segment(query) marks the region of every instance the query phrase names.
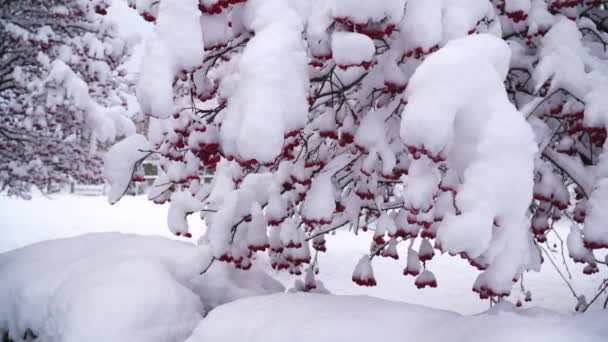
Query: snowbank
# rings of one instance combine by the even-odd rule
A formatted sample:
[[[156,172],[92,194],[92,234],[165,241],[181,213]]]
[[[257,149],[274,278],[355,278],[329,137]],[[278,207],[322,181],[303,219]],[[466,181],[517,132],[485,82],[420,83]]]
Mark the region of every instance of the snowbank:
[[[217,308],[199,324],[187,342],[218,341],[226,342],[257,341],[273,342],[300,341],[332,342],[337,341],[361,342],[378,341],[394,341],[406,338],[412,341],[439,342],[449,341],[453,342],[550,341],[554,342],[579,340],[587,342],[604,341],[608,333],[608,328],[604,323],[608,317],[608,312],[571,316],[559,315],[549,311],[532,309],[516,311],[511,307],[496,307],[483,315],[463,316],[447,311],[436,310],[409,304],[404,304],[363,296],[342,296],[307,294],[295,294],[281,294],[243,299]]]
[[[0,253],[48,239],[72,237],[86,233],[106,231],[119,231],[123,233],[160,236],[183,241],[197,241],[207,228],[197,215],[188,215],[188,226],[193,235],[191,239],[174,236],[167,228],[167,212],[169,205],[157,205],[142,196],[126,196],[114,205],[110,205],[105,197],[54,195],[51,200],[38,194],[28,201],[0,197]],[[374,231],[362,232],[357,236],[349,232],[340,230],[326,238],[327,252],[319,255],[317,264],[319,271],[316,281],[321,280],[331,293],[343,295],[370,295],[388,300],[404,302],[458,312],[462,314],[474,314],[488,310],[488,300],[481,300],[477,294],[471,291],[471,285],[479,273],[465,260],[438,253],[425,264],[435,275],[438,284],[437,288],[416,289],[415,277],[403,275],[402,271],[407,266],[409,244],[398,244],[397,249],[399,260],[388,258],[375,258],[373,264],[377,287],[359,287],[351,281],[352,272],[361,256],[369,252],[369,242],[373,239]],[[521,299],[524,307],[539,306],[560,312],[572,312],[577,302],[564,282],[545,255],[546,263],[540,272],[529,272],[524,275],[525,290],[521,292],[518,285],[508,300],[514,303]],[[598,273],[590,275],[583,274],[584,264],[573,263],[572,259],[566,258],[567,265],[572,275],[572,283],[578,294],[584,294],[589,301],[597,292],[597,286],[608,276],[608,272],[602,267]],[[289,288],[294,286],[294,276],[273,270],[268,261],[260,260],[259,265]],[[558,237],[553,233],[548,236],[549,245],[558,244],[557,252],[552,255],[555,263],[562,264]],[[553,227],[565,241],[571,227],[561,222]],[[600,310],[606,296],[602,295],[588,310]],[[532,302],[524,302],[525,293],[529,290],[532,295]],[[0,272],[0,288],[5,284]],[[416,252],[419,245],[414,245]]]
[[[272,293],[285,290],[280,284],[255,267],[246,273],[216,262],[204,276],[198,275],[210,258],[206,251],[191,244],[158,237],[147,237],[114,233],[101,233],[40,243],[0,255],[0,332],[8,330],[11,336],[22,336],[29,329],[42,341],[90,341],[134,341],[150,342],[183,341],[209,309],[228,301],[247,296]]]

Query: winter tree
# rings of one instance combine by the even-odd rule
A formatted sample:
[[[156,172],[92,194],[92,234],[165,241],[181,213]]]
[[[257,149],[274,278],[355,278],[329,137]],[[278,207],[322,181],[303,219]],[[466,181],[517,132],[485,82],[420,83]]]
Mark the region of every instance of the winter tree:
[[[472,288],[482,298],[506,296],[526,271],[538,270],[548,255],[546,241],[555,221],[564,220],[573,227],[566,239],[567,255],[586,265],[583,272],[591,274],[607,263],[600,252],[608,246],[605,207],[608,203],[608,155],[604,153],[608,107],[608,72],[606,57],[608,11],[602,1],[560,0],[391,0],[361,1],[339,0],[191,0],[169,1],[133,0],[129,4],[156,27],[148,44],[136,93],[143,111],[152,118],[147,138],[137,135],[115,146],[106,157],[106,176],[113,186],[109,201],[117,202],[147,155],[158,155],[162,172],[148,196],[155,203],[170,202],[167,225],[176,236],[192,237],[185,216],[197,213],[208,228],[200,243],[212,251],[213,259],[248,270],[255,252],[268,251],[273,268],[303,276],[302,290],[316,288],[315,274],[331,232],[343,228],[355,234],[362,230],[375,230],[368,254],[361,257],[351,279],[359,285],[374,286],[373,262],[376,257],[405,258],[404,276],[414,276],[416,287],[436,287],[440,282],[426,264],[438,252],[461,257],[481,271]],[[408,244],[408,255],[398,255],[397,244]],[[203,174],[215,175],[210,183],[203,182]]]
[[[45,191],[50,184],[63,184],[71,180],[83,182],[99,182],[101,178],[101,159],[96,152],[97,144],[111,142],[117,137],[133,133],[134,127],[122,105],[126,105],[123,93],[127,90],[123,72],[119,68],[126,58],[128,50],[125,40],[118,37],[115,26],[105,19],[108,3],[104,1],[72,0],[39,1],[35,0],[1,0],[0,5],[0,189],[10,195],[27,196],[32,186]]]

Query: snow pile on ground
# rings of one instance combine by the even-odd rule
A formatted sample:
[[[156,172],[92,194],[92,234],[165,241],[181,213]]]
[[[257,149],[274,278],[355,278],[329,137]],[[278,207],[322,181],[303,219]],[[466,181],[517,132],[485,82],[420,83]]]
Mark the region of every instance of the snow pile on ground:
[[[114,205],[110,205],[105,197],[96,197],[65,195],[56,195],[49,199],[36,194],[31,201],[16,200],[0,196],[0,253],[44,240],[69,237],[91,232],[110,231],[148,235],[157,235],[184,241],[196,241],[205,231],[204,224],[196,214],[187,216],[188,226],[193,235],[191,239],[174,236],[167,228],[167,213],[169,205],[157,205],[142,196],[126,196]],[[403,276],[403,269],[408,267],[408,244],[399,244],[396,249],[400,259],[374,257],[373,266],[377,287],[360,287],[351,281],[352,272],[362,255],[369,253],[369,242],[373,239],[374,231],[360,232],[358,237],[351,232],[339,230],[335,235],[326,236],[327,253],[319,253],[317,264],[318,273],[317,282],[322,281],[330,293],[345,295],[370,295],[388,300],[405,302],[458,312],[462,314],[475,314],[489,309],[489,301],[480,299],[470,288],[479,272],[471,267],[466,260],[438,253],[425,264],[433,271],[438,284],[437,288],[416,289],[414,276]],[[537,306],[561,312],[572,312],[577,302],[545,253],[545,265],[540,272],[529,272],[524,275],[525,290],[517,284],[507,300],[515,304],[519,299],[524,307]],[[562,270],[578,295],[584,294],[589,302],[597,293],[598,287],[608,274],[602,267],[598,273],[587,275],[583,274],[584,264],[577,264],[567,257],[562,260],[557,232],[562,238],[565,244],[571,226],[560,221],[548,236],[548,246],[555,249],[555,253],[549,252],[557,265],[566,264],[570,271]],[[296,277],[285,272],[275,272],[268,261],[260,260],[259,265],[289,288],[293,287]],[[600,310],[606,297],[602,294],[588,310]],[[524,301],[528,289],[531,293],[532,302]],[[0,275],[0,288],[4,278]]]
[[[206,251],[191,244],[158,237],[147,237],[114,233],[101,233],[40,243],[0,255],[0,332],[9,330],[10,337],[37,336],[39,340],[48,342],[95,341],[163,342],[184,340],[208,310],[227,301],[247,296],[284,291],[283,286],[255,267],[247,272],[240,271],[221,263],[215,263],[203,277],[198,274],[210,260]]]
[[[507,306],[497,307],[484,314],[472,316],[461,316],[455,313],[361,296],[341,296],[306,294],[279,294],[269,296],[246,298],[217,308],[201,322],[187,342],[218,341],[226,342],[257,341],[273,342],[298,341],[332,342],[337,341],[361,342],[378,341],[393,341],[405,338],[412,341],[438,342],[535,341],[569,342],[575,340],[588,342],[605,341],[608,334],[608,326],[602,323],[608,319],[608,312],[600,312],[581,315],[560,315],[539,309],[517,310]]]

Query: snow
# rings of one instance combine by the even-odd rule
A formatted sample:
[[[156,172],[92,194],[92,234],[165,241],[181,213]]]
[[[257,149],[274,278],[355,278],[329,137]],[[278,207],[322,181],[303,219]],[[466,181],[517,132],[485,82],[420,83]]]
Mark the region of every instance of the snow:
[[[254,159],[261,163],[270,162],[281,152],[285,134],[302,128],[306,122],[307,112],[308,77],[305,45],[301,34],[303,27],[298,15],[284,1],[248,1],[246,14],[251,17],[250,29],[255,31],[255,35],[249,41],[238,60],[237,72],[224,79],[221,87],[222,95],[228,99],[228,107],[220,130],[224,153],[238,157],[245,161]]]
[[[401,22],[401,29],[409,45],[406,50],[412,50],[419,47],[426,51],[432,47],[440,43],[442,39],[442,0],[411,0],[406,3],[406,12],[404,18]]]
[[[449,0],[444,2],[443,23],[443,38],[445,42],[457,38],[465,36],[471,32],[481,30],[480,25],[480,21],[484,18],[489,18],[493,17],[492,3],[482,0]]]
[[[373,286],[377,285],[377,283],[374,276],[373,269],[371,265],[371,260],[369,255],[363,255],[359,260],[353,272],[352,278],[353,282],[363,286]]]
[[[537,149],[532,130],[523,117],[509,101],[503,83],[508,71],[510,49],[503,40],[487,34],[478,35],[452,40],[443,48],[429,56],[416,70],[408,85],[408,103],[402,115],[401,136],[408,149],[414,153],[404,198],[426,213],[432,205],[431,199],[439,180],[434,185],[425,179],[430,186],[418,191],[413,190],[424,186],[416,183],[423,175],[426,179],[439,172],[433,163],[447,158],[447,167],[455,170],[462,179],[454,203],[457,213],[447,213],[439,224],[437,237],[442,249],[453,254],[464,253],[470,258],[479,259],[486,269],[478,278],[476,288],[486,288],[498,294],[509,294],[513,279],[517,279],[523,270],[540,268],[540,259],[529,232],[526,213],[532,196],[534,160]],[[495,223],[501,229],[494,229]]]
[[[526,13],[530,10],[531,6],[531,4],[530,0],[505,0],[505,9],[507,12],[511,12],[522,11]]]
[[[608,241],[602,204],[607,199],[605,166],[585,167],[579,159],[564,154],[585,144],[586,131],[573,139],[554,137],[554,123],[541,112],[557,102],[528,98],[519,88],[536,96],[563,87],[588,103],[563,102],[563,111],[585,111],[582,123],[598,132],[607,120],[601,60],[591,56],[601,45],[584,40],[579,28],[592,29],[589,21],[576,23],[549,12],[543,0],[508,0],[499,3],[482,0],[400,0],[357,1],[341,0],[250,0],[238,5],[232,1],[202,0],[203,5],[230,8],[219,14],[199,13],[196,0],[130,0],[156,22],[137,91],[144,113],[161,118],[151,123],[149,138],[162,153],[180,157],[175,163],[161,158],[162,171],[149,196],[157,202],[171,201],[168,205],[151,209],[138,198],[125,198],[133,212],[118,204],[112,209],[89,198],[56,197],[65,206],[22,204],[44,218],[29,217],[11,221],[11,216],[22,215],[20,202],[5,203],[11,233],[6,234],[7,250],[40,234],[53,237],[88,229],[149,230],[176,239],[192,237],[210,246],[214,258],[231,258],[240,269],[261,266],[292,290],[344,294],[368,294],[466,313],[477,313],[488,307],[469,290],[501,295],[513,303],[534,294],[533,304],[568,312],[589,302],[607,271],[585,277],[597,263],[590,250]],[[260,284],[241,275],[224,283],[232,271],[222,268],[226,273],[203,289],[193,285],[175,292],[169,307],[192,291],[203,304],[182,313],[203,313],[219,304],[236,299],[241,288]],[[530,315],[502,304],[486,315],[460,319],[486,323],[496,333],[537,335],[528,331],[536,322],[520,323]],[[133,164],[145,155],[124,149],[139,136],[110,151],[108,160],[113,204],[129,183]],[[166,265],[147,260],[127,261],[124,267],[98,272],[104,277],[124,276],[137,268],[169,289],[183,282]],[[587,215],[586,227],[562,221],[552,224],[553,218],[570,213],[568,191],[553,165],[538,160],[539,152],[570,174],[591,198],[575,203],[574,218]],[[197,154],[212,144],[214,157],[234,157],[236,162],[220,161],[212,184],[202,184],[197,178],[204,166]],[[510,66],[532,73],[530,82],[515,85],[514,102],[525,109],[519,112],[508,102],[503,82]],[[457,331],[441,339],[474,341],[488,331],[447,322],[448,331]],[[307,238],[331,228],[332,223],[363,224],[370,232],[340,230],[312,238],[313,256]],[[270,256],[273,266],[287,265],[297,279],[271,270],[263,253],[248,253],[269,247],[284,254]],[[351,339],[395,339],[390,330],[373,326]],[[359,216],[361,208],[401,207],[405,208],[383,213],[374,224]],[[546,229],[550,242],[533,244],[529,223],[534,231]],[[227,43],[229,51],[203,66],[204,46],[213,54],[223,49]],[[364,80],[335,97],[333,80],[347,85],[359,78]],[[574,297],[550,265],[555,261],[573,286]],[[440,333],[416,334],[423,328],[414,323],[412,338],[433,341]],[[376,29],[388,25],[382,39],[368,37],[362,27]],[[508,316],[527,328],[506,326],[491,315]],[[202,255],[185,268],[203,268],[211,255]],[[297,155],[297,163],[283,162],[273,175],[283,153]],[[327,70],[330,80],[309,90],[308,80],[322,79]],[[351,160],[346,178],[330,175]],[[321,335],[308,338],[337,338],[322,322]],[[313,266],[289,265],[284,260],[308,261],[315,257]],[[203,110],[217,110],[202,124],[199,99]],[[95,274],[84,276],[74,286],[96,281]],[[569,336],[565,326],[558,326],[558,340]],[[252,169],[238,166],[237,162],[261,162]],[[540,109],[528,124],[529,109],[540,104]],[[500,37],[503,28],[511,46],[483,31]],[[52,234],[38,228],[65,225]],[[505,6],[510,21],[492,7]],[[542,313],[553,324],[565,318]],[[597,163],[598,148],[588,150],[590,158]],[[373,252],[381,242],[389,246],[376,256]],[[526,271],[539,269],[541,249],[545,265],[540,273]],[[351,280],[376,287],[354,288]],[[565,254],[587,266],[560,259]],[[31,225],[33,237],[18,229]],[[87,332],[64,331],[84,339]],[[338,202],[346,213],[333,215]],[[309,166],[312,158],[328,166]],[[542,212],[552,204],[561,211]],[[533,188],[533,171],[541,179]],[[100,45],[91,45],[91,52],[100,53]],[[507,87],[518,77],[510,72]],[[76,304],[93,305],[74,296]],[[600,308],[604,294],[590,310]],[[317,102],[307,107],[306,95]],[[604,260],[603,251],[595,251],[599,260]],[[467,261],[485,271],[468,268]],[[314,63],[307,66],[306,50]],[[193,83],[196,96],[189,102]],[[537,194],[553,201],[538,201]],[[437,234],[433,247],[428,237]],[[318,316],[319,308],[305,317]],[[400,135],[396,124],[403,118]],[[326,92],[327,99],[313,99]],[[168,191],[171,182],[181,183]],[[354,192],[366,194],[362,201]],[[180,107],[192,108],[173,114]],[[303,144],[293,151],[293,142]],[[499,341],[508,336],[489,337]],[[446,252],[466,260],[449,257]]]
[[[117,138],[132,135],[135,131],[135,127],[132,121],[127,117],[123,108],[119,106],[115,106],[106,108],[99,104],[95,100],[90,94],[89,87],[85,81],[65,63],[58,59],[52,62],[49,66],[48,76],[43,83],[57,83],[62,85],[65,89],[67,96],[74,101],[74,105],[85,113],[85,121],[87,125],[93,132],[95,139],[100,142],[114,142]],[[58,100],[49,94],[47,100],[47,106]]]
[[[200,12],[197,7],[199,2],[195,0],[181,0],[177,1],[162,1],[158,7],[158,18],[154,31],[147,41],[144,55],[141,64],[136,93],[143,112],[159,118],[166,118],[173,114],[174,109],[173,96],[173,82],[175,77],[184,70],[189,71],[202,64],[204,56],[204,44],[202,31],[200,23]]]
[[[281,196],[279,191],[275,186],[268,190],[270,194],[268,204],[266,207],[266,217],[270,225],[277,225],[284,220],[287,216],[287,201]]]
[[[198,274],[210,257],[205,250],[190,244],[159,237],[131,235],[116,233],[96,233],[77,237],[43,242],[9,252],[0,255],[0,273],[4,275],[0,293],[0,331],[9,331],[12,336],[22,336],[28,328],[43,341],[171,341],[183,341],[208,310],[227,301],[242,297],[284,291],[282,286],[257,269],[245,273],[224,264],[215,264],[203,277]]]
[[[385,133],[384,121],[387,115],[382,111],[370,111],[362,120],[354,138],[355,144],[370,152],[369,156],[374,161],[378,154],[382,160],[382,174],[387,175],[391,174],[396,163],[396,159],[394,153],[390,150],[386,132]]]
[[[543,43],[540,52],[540,60],[532,75],[535,85],[535,91],[538,91],[546,82],[550,82],[549,93],[561,88],[566,89],[571,92],[576,96],[584,97],[590,88],[585,70],[585,65],[588,58],[581,42],[582,35],[574,22],[564,17],[562,17],[555,23],[543,38]]]
[[[516,310],[508,306],[498,306],[491,311],[477,316],[461,316],[452,312],[431,309],[414,305],[391,302],[364,296],[334,296],[318,294],[278,294],[269,296],[248,298],[230,303],[214,310],[197,327],[187,342],[212,341],[237,342],[250,341],[280,342],[285,341],[347,341],[358,342],[399,340],[406,336],[408,340],[432,342],[484,342],[489,340],[498,342],[543,340],[561,342],[576,340],[595,342],[605,341],[608,329],[602,322],[608,319],[608,313],[604,312],[586,315],[559,315],[548,312],[529,310]]]
[[[135,197],[127,196],[111,207],[104,197],[89,197],[66,195],[58,195],[50,199],[36,195],[29,201],[0,198],[0,230],[2,234],[0,241],[0,253],[44,240],[74,236],[85,233],[112,231],[169,237],[184,240],[173,236],[166,226],[168,205],[155,205],[143,196]],[[416,290],[413,277],[404,277],[402,272],[410,258],[402,258],[398,261],[388,258],[375,258],[373,262],[374,274],[378,284],[374,287],[358,287],[351,281],[352,271],[362,255],[369,253],[369,242],[373,237],[373,232],[359,232],[359,237],[343,230],[326,237],[327,252],[319,254],[318,264],[320,271],[318,277],[333,294],[359,295],[364,294],[395,301],[406,302],[468,314],[473,314],[487,309],[489,305],[470,290],[478,272],[471,268],[466,261],[443,254],[434,255],[434,259],[426,263],[433,271],[440,285],[435,289]],[[533,293],[532,305],[562,312],[571,312],[576,304],[564,282],[547,261],[540,272],[531,272],[524,275],[525,288]],[[599,283],[608,276],[603,267],[598,274],[582,275],[583,264],[575,264],[569,259],[565,259],[573,277],[571,281],[576,291],[590,298],[595,294]],[[294,283],[294,276],[272,270],[266,260],[260,266],[279,280],[288,288]],[[204,231],[204,224],[192,214],[187,219],[195,241]],[[562,237],[567,237],[570,227],[558,225],[557,230]],[[408,256],[408,247],[401,243],[397,248],[400,256]],[[509,300],[515,301],[526,294],[515,290]],[[271,237],[273,229],[278,233],[279,229],[271,227]],[[594,305],[589,310],[601,308]]]
[[[167,225],[170,231],[177,235],[189,236],[187,234],[192,234],[189,230],[187,219],[187,216],[192,213],[203,209],[201,204],[191,193],[184,191],[176,192],[171,195],[171,198],[169,210],[167,214]]]
[[[140,66],[141,74],[138,78],[138,83],[136,91],[137,98],[143,113],[160,118],[166,118],[173,113],[173,87],[172,89],[173,75],[168,60],[170,55],[165,46],[157,39],[152,38],[146,42],[145,53]]]
[[[606,223],[608,219],[605,208],[605,204],[608,199],[608,154],[605,149],[600,156],[599,164],[597,165],[596,186],[591,195],[587,204],[587,216],[583,230],[583,239],[593,247],[608,246],[608,229]],[[605,142],[604,147],[608,146]]]
[[[178,0],[176,1],[161,1],[159,7],[159,12],[155,29],[159,40],[161,40],[170,50],[174,64],[174,72],[185,70],[191,70],[195,67],[201,64],[204,56],[203,37],[200,23],[201,13],[197,10],[198,0]]]
[[[351,20],[355,23],[366,23],[370,20],[375,21],[380,21],[386,17],[388,17],[389,21],[395,23],[399,22],[403,16],[403,11],[405,0],[377,0],[372,2],[368,1],[358,1],[354,2],[350,0],[329,0],[329,5],[333,18],[347,18]]]
[[[567,242],[568,252],[571,258],[576,262],[586,262],[590,264],[595,264],[595,259],[592,252],[585,247],[583,241],[580,230],[577,226],[573,224],[570,229],[570,233],[568,234],[566,242]]]
[[[311,188],[307,193],[302,210],[302,215],[307,221],[316,222],[330,223],[333,214],[335,210],[334,191],[335,193],[334,186],[331,179],[331,173],[323,173],[316,176],[312,182]]]
[[[150,144],[144,136],[136,134],[124,139],[111,147],[109,151],[104,156],[104,177],[110,184],[108,199],[111,204],[116,203],[125,193],[129,185],[138,162],[150,154],[146,151],[150,148]]]
[[[408,249],[407,258],[407,263],[403,273],[404,276],[410,275],[415,276],[419,275],[420,271],[420,261],[418,253],[410,246]]]
[[[423,288],[427,286],[429,286],[433,288],[437,287],[437,282],[436,278],[432,272],[428,270],[425,270],[417,276],[414,283],[415,284],[417,288]]]
[[[371,62],[375,52],[375,47],[373,41],[367,36],[363,34],[351,32],[334,32],[332,36],[331,43],[332,55],[337,64],[343,66],[353,66],[360,65],[365,62]]]

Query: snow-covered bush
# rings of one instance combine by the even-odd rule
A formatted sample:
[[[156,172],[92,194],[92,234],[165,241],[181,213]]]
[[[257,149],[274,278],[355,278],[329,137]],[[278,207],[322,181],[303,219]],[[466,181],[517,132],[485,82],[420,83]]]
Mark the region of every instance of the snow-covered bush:
[[[4,332],[15,341],[28,341],[35,336],[41,341],[53,342],[100,341],[132,341],[151,342],[184,341],[205,314],[216,306],[239,298],[284,291],[282,285],[257,268],[246,272],[218,262],[201,276],[200,270],[211,256],[205,251],[197,248],[192,244],[159,237],[130,235],[115,233],[97,233],[71,238],[42,242],[0,255],[0,273],[2,277],[0,288],[0,337]]]
[[[608,247],[608,231],[602,206],[608,205],[607,157],[604,153],[608,105],[603,96],[608,86],[605,46],[608,41],[603,19],[608,13],[600,1],[510,0],[399,0],[365,1],[333,0],[191,0],[169,1],[131,0],[130,5],[156,26],[144,57],[137,95],[143,111],[152,118],[147,139],[139,135],[118,144],[107,156],[107,177],[113,187],[109,202],[116,203],[146,155],[158,154],[162,172],[148,197],[156,203],[170,202],[168,227],[177,236],[192,237],[185,216],[198,213],[208,228],[201,242],[210,248],[215,259],[248,270],[254,253],[268,250],[273,268],[304,276],[304,288],[312,289],[329,232],[345,227],[355,234],[360,230],[376,229],[369,253],[358,262],[352,278],[359,285],[374,286],[373,259],[379,257],[399,258],[396,244],[411,241],[404,274],[417,277],[415,284],[420,288],[442,285],[425,263],[438,251],[464,258],[481,271],[472,289],[483,298],[507,295],[524,272],[541,268],[545,240],[556,220],[572,220],[572,232],[567,244],[573,259],[587,263],[586,273],[594,273],[605,261],[596,259],[597,250]],[[215,174],[211,183],[203,182],[203,174]]]
[[[562,315],[546,310],[535,308],[517,311],[513,305],[505,302],[479,315],[461,316],[453,312],[362,296],[329,296],[299,293],[295,294],[280,294],[242,299],[217,308],[200,322],[187,342],[220,341],[228,342],[255,341],[280,342],[285,340],[329,342],[336,341],[364,342],[371,341],[390,341],[403,339],[406,333],[408,340],[432,342],[474,342],[497,341],[506,342],[539,340],[561,342],[577,340],[588,342],[603,342],[608,331],[604,322],[608,316],[607,312],[594,312],[583,315]],[[242,312],[255,312],[255,315],[243,315]],[[375,319],[380,319],[382,324],[375,323]],[[232,330],[233,325],[240,328]]]
[[[48,1],[26,0],[9,0],[0,2],[0,188],[10,195],[27,196],[32,186],[45,190],[51,185],[62,184],[70,180],[90,183],[101,181],[101,160],[95,151],[98,143],[111,143],[118,137],[132,134],[135,125],[126,117],[124,94],[127,88],[120,66],[128,55],[129,48],[116,32],[116,28],[105,17],[109,3],[105,0],[56,0]]]

